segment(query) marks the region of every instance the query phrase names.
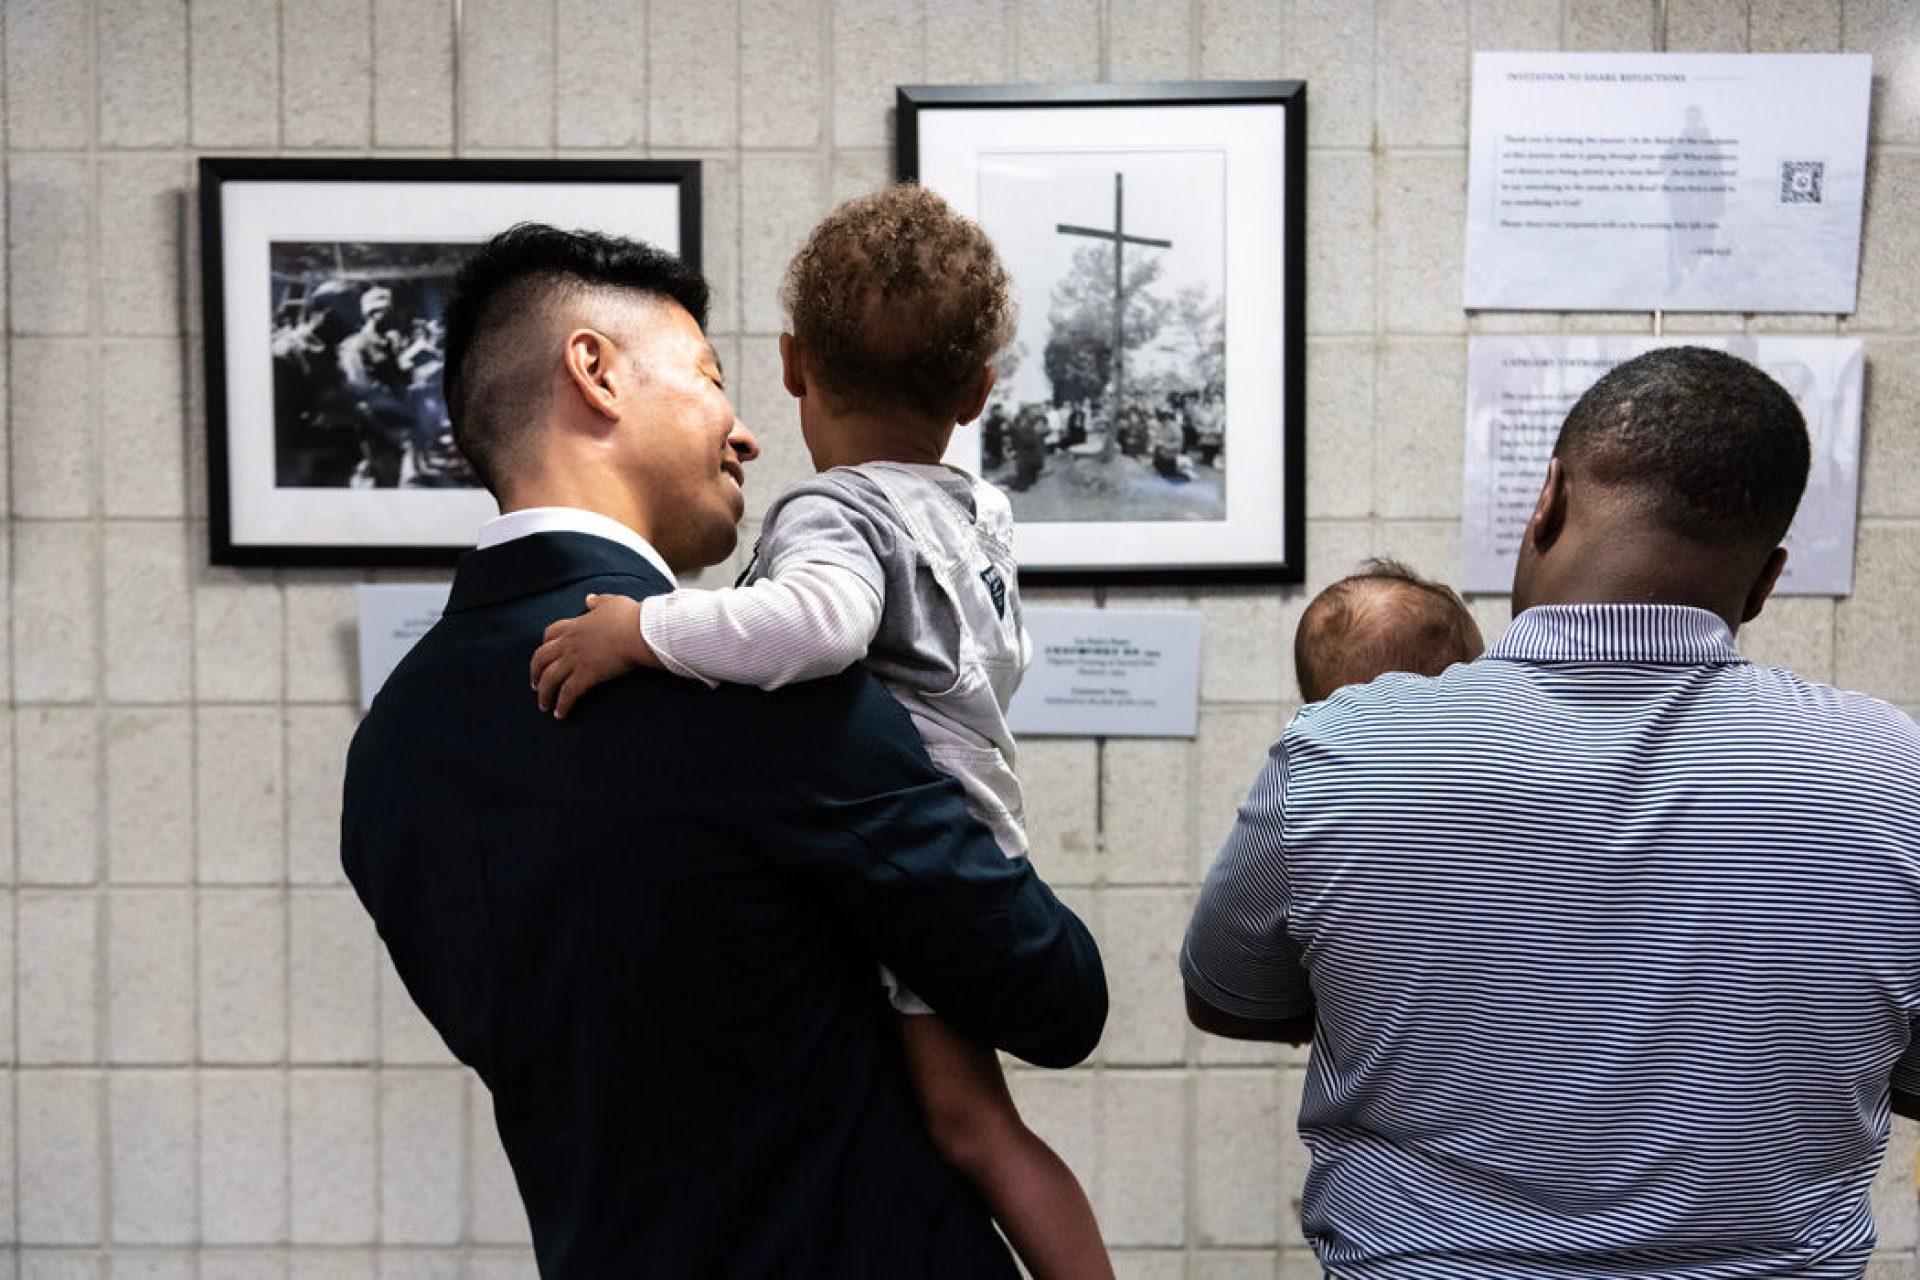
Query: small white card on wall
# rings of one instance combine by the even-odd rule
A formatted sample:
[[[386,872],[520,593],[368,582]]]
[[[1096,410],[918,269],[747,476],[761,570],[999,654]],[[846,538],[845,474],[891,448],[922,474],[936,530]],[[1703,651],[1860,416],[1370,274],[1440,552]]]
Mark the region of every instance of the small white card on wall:
[[[1030,608],[1023,616],[1033,644],[1033,659],[1009,710],[1009,726],[1018,736],[1108,736],[1191,737],[1196,734],[1201,621],[1198,612],[1146,611],[1065,608]]]
[[[1847,595],[1851,590],[1858,495],[1864,349],[1858,338],[1772,337],[1476,337],[1469,346],[1467,433],[1462,520],[1461,590],[1501,594],[1511,589],[1518,548],[1565,417],[1582,394],[1612,368],[1658,346],[1694,345],[1724,350],[1765,370],[1794,396],[1806,420],[1811,446],[1811,470],[1798,513],[1784,540],[1790,558],[1775,591],[1782,595]]]
[[[362,709],[368,709],[386,679],[419,639],[441,618],[451,589],[447,584],[363,584],[357,588],[361,701]]]
[[[1543,310],[1640,310],[1850,312],[1855,306],[1863,206],[1871,58],[1862,54],[1481,53],[1474,55],[1464,302],[1468,308]]]

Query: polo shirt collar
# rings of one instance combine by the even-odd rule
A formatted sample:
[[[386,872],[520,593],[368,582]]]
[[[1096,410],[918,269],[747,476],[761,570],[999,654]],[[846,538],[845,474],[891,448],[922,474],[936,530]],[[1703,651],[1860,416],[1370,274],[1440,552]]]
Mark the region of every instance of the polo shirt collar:
[[[1727,665],[1747,662],[1734,645],[1732,633],[1723,619],[1706,610],[1686,606],[1617,604],[1544,605],[1525,610],[1484,656],[1488,659],[1528,662],[1613,662],[1676,665]]]

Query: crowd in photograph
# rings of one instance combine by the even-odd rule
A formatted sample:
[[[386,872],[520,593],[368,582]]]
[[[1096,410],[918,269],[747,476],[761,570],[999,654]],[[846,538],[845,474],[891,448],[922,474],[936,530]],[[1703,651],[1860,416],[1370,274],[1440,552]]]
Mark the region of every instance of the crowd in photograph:
[[[275,309],[270,347],[273,362],[277,483],[281,486],[367,489],[468,487],[475,483],[471,470],[455,446],[442,387],[444,328],[437,315],[396,305],[395,290],[384,282],[338,279],[287,286]]]
[[[1112,428],[1105,398],[1064,404],[1027,403],[1010,412],[1005,401],[995,401],[982,420],[982,473],[1013,492],[1028,490],[1047,469],[1050,455],[1066,453],[1078,456],[1122,457],[1141,460],[1158,476],[1171,483],[1191,482],[1198,466],[1224,470],[1225,413],[1222,394],[1212,391],[1170,391],[1154,397],[1130,398],[1119,410],[1117,427]]]

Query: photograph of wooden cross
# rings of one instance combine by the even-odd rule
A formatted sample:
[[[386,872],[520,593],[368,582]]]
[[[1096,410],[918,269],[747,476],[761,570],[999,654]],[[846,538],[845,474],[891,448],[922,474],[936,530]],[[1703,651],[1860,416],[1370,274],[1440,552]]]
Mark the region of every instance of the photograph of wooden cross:
[[[1101,452],[1102,460],[1110,459],[1116,447],[1118,415],[1124,402],[1125,370],[1123,335],[1127,291],[1124,280],[1124,246],[1129,243],[1143,246],[1167,249],[1173,247],[1170,240],[1131,236],[1125,233],[1123,175],[1117,171],[1114,175],[1114,224],[1111,231],[1062,223],[1055,228],[1059,233],[1110,241],[1114,247],[1114,290],[1111,391],[1109,416],[1110,424]]]

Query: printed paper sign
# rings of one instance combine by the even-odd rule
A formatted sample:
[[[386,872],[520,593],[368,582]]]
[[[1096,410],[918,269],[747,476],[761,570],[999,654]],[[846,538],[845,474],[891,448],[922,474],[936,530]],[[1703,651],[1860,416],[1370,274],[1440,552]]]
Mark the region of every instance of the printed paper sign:
[[[359,642],[361,705],[367,710],[386,679],[419,639],[441,618],[451,589],[447,584],[365,585],[358,586]]]
[[[1519,543],[1545,475],[1548,460],[1567,412],[1584,392],[1616,365],[1659,346],[1696,345],[1727,351],[1764,369],[1794,395],[1806,419],[1812,447],[1808,486],[1785,542],[1790,557],[1775,592],[1786,595],[1845,595],[1851,591],[1864,359],[1859,339],[1785,337],[1723,338],[1548,337],[1477,338],[1470,343],[1461,583],[1463,592],[1504,593],[1510,590]]]
[[[1856,300],[1872,58],[1867,55],[1478,53],[1474,63],[1464,305],[1470,309],[1851,312]]]
[[[1197,731],[1200,618],[1198,613],[1055,608],[1026,609],[1024,619],[1033,643],[1034,658],[1009,709],[1009,725],[1018,736],[1136,736],[1193,737]]]

